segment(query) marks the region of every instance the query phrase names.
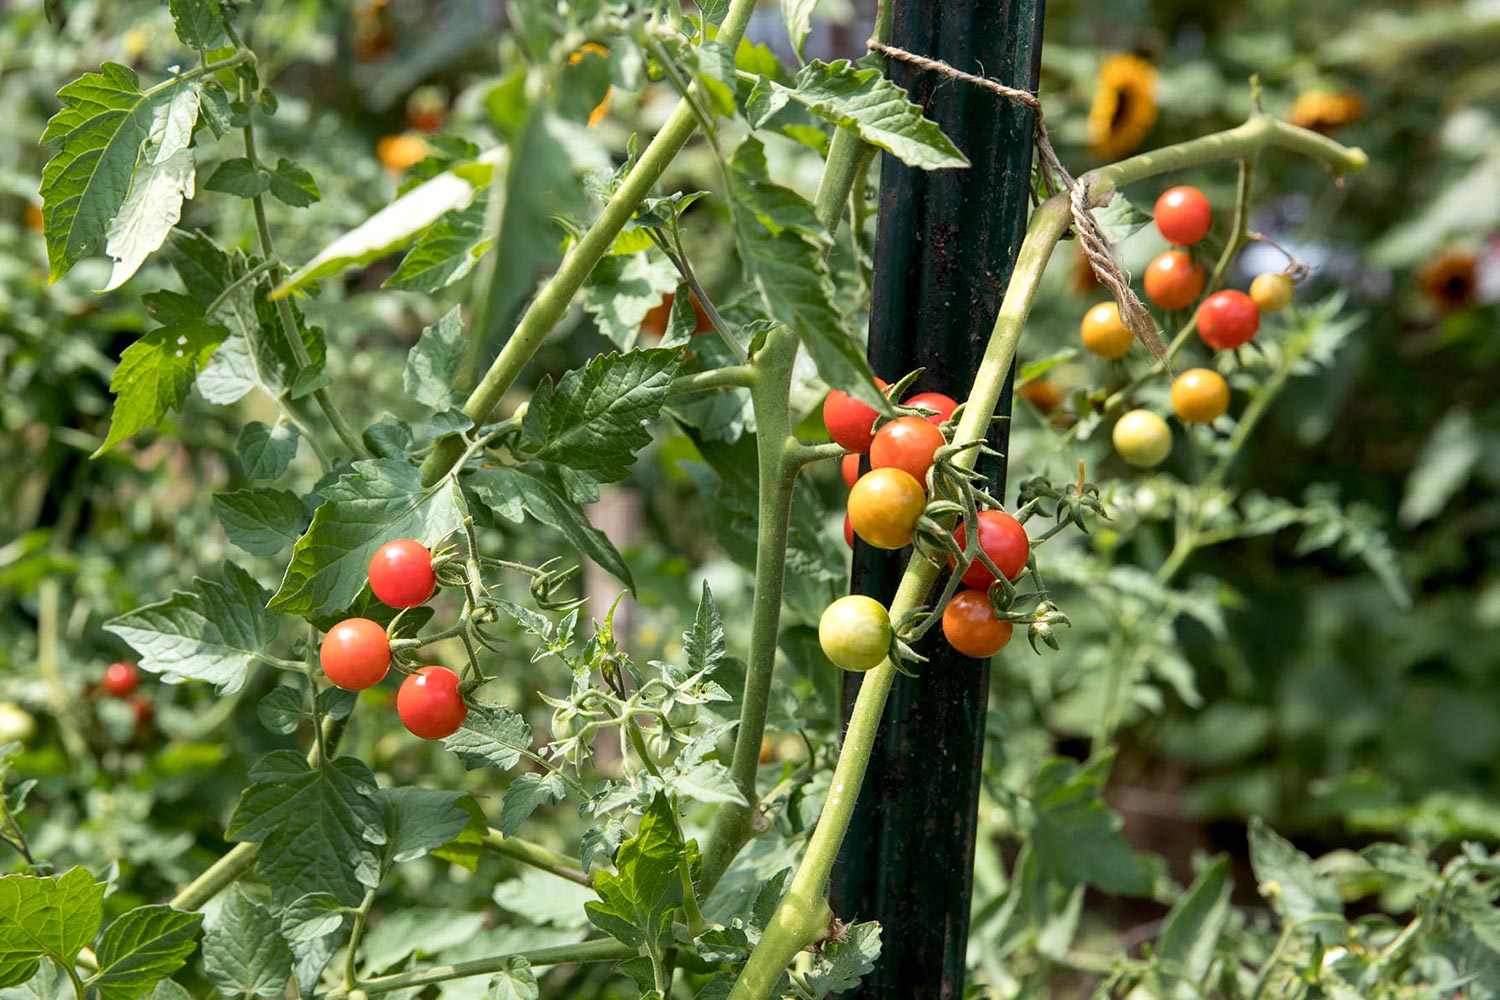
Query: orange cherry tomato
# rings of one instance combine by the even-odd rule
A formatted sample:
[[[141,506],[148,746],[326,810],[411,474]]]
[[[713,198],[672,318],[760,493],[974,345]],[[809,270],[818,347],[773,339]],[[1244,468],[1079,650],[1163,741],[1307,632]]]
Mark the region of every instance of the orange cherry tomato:
[[[1150,264],[1145,272],[1144,285],[1147,296],[1155,305],[1167,310],[1179,310],[1191,305],[1203,291],[1206,278],[1203,268],[1195,262],[1187,252],[1180,250],[1171,250],[1158,255]]]
[[[978,659],[985,659],[996,654],[1008,644],[1013,632],[1013,623],[996,619],[989,597],[983,590],[965,589],[955,594],[943,612],[942,621],[943,633],[950,646],[963,655]]]
[[[880,549],[898,549],[910,543],[918,519],[925,508],[926,496],[922,486],[907,472],[894,468],[875,469],[861,477],[849,494],[848,513],[854,532],[868,544]]]

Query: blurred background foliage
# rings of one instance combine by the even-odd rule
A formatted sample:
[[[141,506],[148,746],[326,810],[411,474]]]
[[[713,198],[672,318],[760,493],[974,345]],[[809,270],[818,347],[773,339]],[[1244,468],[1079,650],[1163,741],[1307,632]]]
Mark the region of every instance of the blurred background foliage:
[[[1073,624],[1058,655],[1011,647],[995,671],[984,829],[1001,844],[1012,831],[1007,795],[1056,751],[1081,756],[1098,733],[1109,684],[1122,684],[1111,799],[1134,846],[1160,853],[1178,880],[1190,878],[1193,851],[1223,847],[1243,859],[1245,819],[1255,814],[1313,850],[1362,844],[1377,833],[1441,852],[1464,836],[1500,841],[1500,394],[1500,64],[1500,7],[1493,3],[1252,2],[1058,3],[1048,8],[1042,96],[1060,153],[1073,169],[1234,124],[1251,109],[1250,74],[1259,74],[1266,110],[1366,149],[1371,167],[1343,185],[1308,163],[1268,153],[1257,168],[1252,225],[1314,268],[1297,293],[1303,316],[1334,317],[1235,467],[1228,489],[1301,505],[1303,529],[1236,539],[1193,555],[1176,581],[1198,606],[1163,629],[1142,622],[1151,570],[1166,556],[1173,491],[1193,480],[1199,440],[1181,440],[1163,476],[1138,477],[1111,455],[1085,397],[1129,381],[1124,366],[1072,356],[1079,317],[1103,292],[1082,279],[1071,243],[1060,250],[1024,340],[1011,469],[1068,481],[1084,458],[1116,517],[1088,538],[1046,548]],[[12,775],[40,778],[26,817],[34,851],[59,866],[120,864],[113,907],[162,897],[222,851],[222,823],[254,755],[292,741],[261,728],[251,707],[272,677],[231,699],[146,681],[150,711],[92,695],[106,664],[129,653],[99,623],[217,570],[230,552],[209,497],[241,482],[231,457],[240,425],[276,417],[264,400],[221,410],[193,399],[170,431],[89,460],[107,429],[109,372],[146,321],[138,293],[174,282],[161,263],[105,296],[106,261],[93,259],[49,287],[35,191],[46,153],[36,143],[62,83],[108,60],[153,76],[180,59],[165,6],[142,0],[55,2],[0,13],[0,482],[0,738],[26,742]],[[673,102],[629,43],[607,48],[579,31],[594,3],[270,0],[256,5],[251,38],[280,106],[262,141],[313,171],[324,196],[312,209],[272,219],[282,256],[297,263],[389,201],[405,179],[468,143],[511,147],[502,259],[436,296],[380,289],[395,259],[326,285],[305,309],[330,335],[329,374],[366,423],[403,407],[398,373],[416,334],[457,302],[468,305],[479,352],[496,351],[518,310],[562,253],[563,221],[593,213],[590,177],[619,163],[632,136],[651,134]],[[625,550],[640,586],[630,619],[637,659],[671,654],[706,578],[741,649],[748,577],[715,541],[714,524],[729,518],[691,439],[666,427],[627,487],[633,525]],[[813,732],[815,753],[833,746],[832,677],[793,622],[784,729],[765,754],[802,754],[792,713]],[[455,787],[466,780],[451,758],[356,721],[347,745],[380,772]],[[685,217],[689,251],[710,292],[731,299],[738,281],[721,201],[707,198]],[[401,890],[432,907],[484,898],[497,880],[538,906],[553,894],[491,860],[473,880],[451,879],[431,862]],[[824,0],[807,57],[859,57],[874,14],[867,0]],[[445,959],[482,952],[500,930],[459,912],[417,911]],[[538,360],[555,374],[610,346],[592,312],[578,308]],[[251,219],[232,198],[197,198],[183,219],[227,244],[247,244]],[[544,733],[549,713],[534,692],[567,685],[518,650],[508,697]],[[773,176],[811,194],[821,158],[795,140],[766,135]],[[679,159],[664,187],[715,190],[718,171],[700,138]],[[614,326],[615,340],[659,337],[665,279],[640,283],[636,330]],[[759,10],[750,39],[794,66],[776,4]],[[1198,184],[1225,214],[1234,200],[1232,166],[1162,180]],[[556,907],[556,926],[503,931],[541,943],[578,938],[577,909]],[[503,538],[507,558],[540,563],[556,543],[516,532]],[[1282,262],[1276,250],[1252,244],[1230,276],[1234,285]],[[1162,243],[1149,226],[1119,245],[1137,275]],[[1001,892],[1005,876],[981,854],[978,907]],[[809,484],[831,512],[842,507],[836,469]],[[814,580],[793,607],[816,608],[834,588]],[[271,584],[283,566],[269,558],[250,564]],[[1157,189],[1125,192],[1148,209]]]

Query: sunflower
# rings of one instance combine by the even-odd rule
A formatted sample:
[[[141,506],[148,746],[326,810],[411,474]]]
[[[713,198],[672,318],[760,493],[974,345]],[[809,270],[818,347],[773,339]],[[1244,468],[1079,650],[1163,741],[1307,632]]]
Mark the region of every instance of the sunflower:
[[[1157,119],[1158,109],[1155,98],[1157,73],[1149,63],[1133,55],[1116,55],[1106,60],[1100,69],[1088,122],[1088,132],[1091,151],[1104,159],[1117,159],[1137,149]]]
[[[1478,261],[1475,255],[1467,251],[1449,250],[1439,255],[1418,274],[1418,284],[1423,293],[1443,312],[1450,312],[1462,309],[1474,304],[1476,298]]]
[[[1364,111],[1364,99],[1355,91],[1343,91],[1337,92],[1325,89],[1318,89],[1301,93],[1295,100],[1289,116],[1290,124],[1327,134],[1358,119]]]

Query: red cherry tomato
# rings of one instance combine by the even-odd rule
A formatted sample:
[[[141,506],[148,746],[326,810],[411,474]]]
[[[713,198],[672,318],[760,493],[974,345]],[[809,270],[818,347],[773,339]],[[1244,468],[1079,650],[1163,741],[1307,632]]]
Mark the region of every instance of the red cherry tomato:
[[[154,704],[144,697],[137,696],[129,700],[128,704],[132,711],[137,730],[149,728],[154,721]]]
[[[958,405],[957,401],[944,393],[934,392],[925,392],[916,395],[907,400],[904,405],[938,411],[925,419],[936,425],[940,425],[951,418]]]
[[[1161,194],[1155,205],[1154,216],[1156,226],[1169,243],[1178,246],[1188,246],[1198,242],[1207,234],[1211,221],[1211,208],[1207,199],[1199,189],[1189,186],[1176,186]]]
[[[920,483],[924,483],[937,451],[947,442],[938,427],[924,418],[912,416],[902,416],[884,425],[874,437],[870,450],[871,468],[896,468],[906,472]]]
[[[844,523],[844,538],[848,547],[853,549],[855,536],[851,516],[846,512]]]
[[[823,415],[825,426],[833,440],[849,451],[859,453],[868,452],[874,436],[873,425],[877,417],[876,410],[841,390],[835,389],[830,391],[824,402]],[[874,382],[883,392],[887,387],[887,383],[877,377]]]
[[[1182,309],[1192,304],[1202,292],[1206,279],[1203,268],[1194,261],[1188,253],[1180,250],[1171,250],[1158,255],[1150,264],[1145,273],[1143,283],[1148,298],[1159,307],[1168,310]]]
[[[407,729],[415,735],[425,739],[441,739],[457,731],[466,719],[467,709],[459,692],[459,676],[442,666],[426,666],[406,678],[398,691],[396,702],[398,715]]]
[[[963,655],[978,659],[985,659],[996,654],[1007,645],[1012,636],[1013,623],[996,619],[988,596],[984,591],[970,589],[957,592],[945,609],[942,618],[943,633],[951,647]]]
[[[105,690],[114,697],[123,699],[129,697],[138,687],[140,679],[139,668],[134,664],[122,661],[110,664],[105,670],[102,684]]]
[[[1024,571],[1029,555],[1029,539],[1023,526],[1011,515],[1003,511],[985,510],[978,513],[980,547],[1008,579],[1014,580]],[[961,577],[964,586],[985,591],[995,580],[994,574],[977,558],[971,561]],[[965,525],[959,524],[954,532],[954,538],[961,547],[967,544]],[[956,559],[949,557],[950,566],[956,565]]]
[[[1231,289],[1217,292],[1205,299],[1198,311],[1198,332],[1202,340],[1210,347],[1221,350],[1239,347],[1253,339],[1259,327],[1259,311],[1252,299],[1243,292]]]
[[[866,473],[851,490],[848,502],[848,515],[855,533],[873,547],[884,549],[899,549],[911,542],[916,523],[925,508],[926,500],[925,491],[915,478],[900,469],[882,468]]]
[[[371,588],[376,598],[391,607],[400,608],[414,607],[425,603],[435,591],[436,583],[430,550],[413,539],[398,539],[386,543],[377,550],[369,565],[369,579]]]
[[[329,630],[323,641],[320,651],[320,661],[325,673],[333,684],[347,690],[362,690],[378,684],[387,674],[391,661],[391,651],[388,637],[384,628],[374,621],[363,618],[351,618],[338,623]]]
[[[859,453],[850,453],[841,458],[841,475],[847,487],[852,488],[860,476],[860,463],[861,457]]]

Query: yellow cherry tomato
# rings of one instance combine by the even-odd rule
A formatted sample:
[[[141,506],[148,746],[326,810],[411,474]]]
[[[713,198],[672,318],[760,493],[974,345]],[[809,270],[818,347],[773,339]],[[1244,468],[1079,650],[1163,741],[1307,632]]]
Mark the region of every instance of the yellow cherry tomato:
[[[898,549],[910,543],[916,523],[925,507],[926,497],[922,485],[907,472],[894,468],[872,469],[860,478],[849,493],[848,512],[853,531],[868,544],[880,549]]]
[[[1251,284],[1249,294],[1254,303],[1260,311],[1273,312],[1284,308],[1291,302],[1293,295],[1293,286],[1289,277],[1281,273],[1268,272],[1258,275]]]
[[[1182,372],[1175,380],[1171,388],[1171,402],[1173,410],[1181,420],[1191,423],[1211,423],[1227,411],[1230,399],[1230,391],[1226,381],[1216,372],[1203,368],[1195,368]]]
[[[1080,329],[1082,340],[1086,349],[1095,354],[1107,358],[1118,358],[1127,353],[1133,341],[1133,335],[1121,319],[1117,304],[1113,301],[1100,303],[1090,308],[1083,318]]]
[[[818,627],[820,646],[831,661],[842,669],[862,672],[877,666],[887,658],[892,640],[892,626],[887,609],[875,599],[861,595],[849,595],[832,602],[821,615]]]
[[[1128,463],[1142,468],[1155,466],[1163,461],[1171,451],[1172,439],[1170,428],[1160,416],[1148,410],[1137,409],[1124,414],[1118,421],[1113,429],[1112,440],[1117,451]]]

